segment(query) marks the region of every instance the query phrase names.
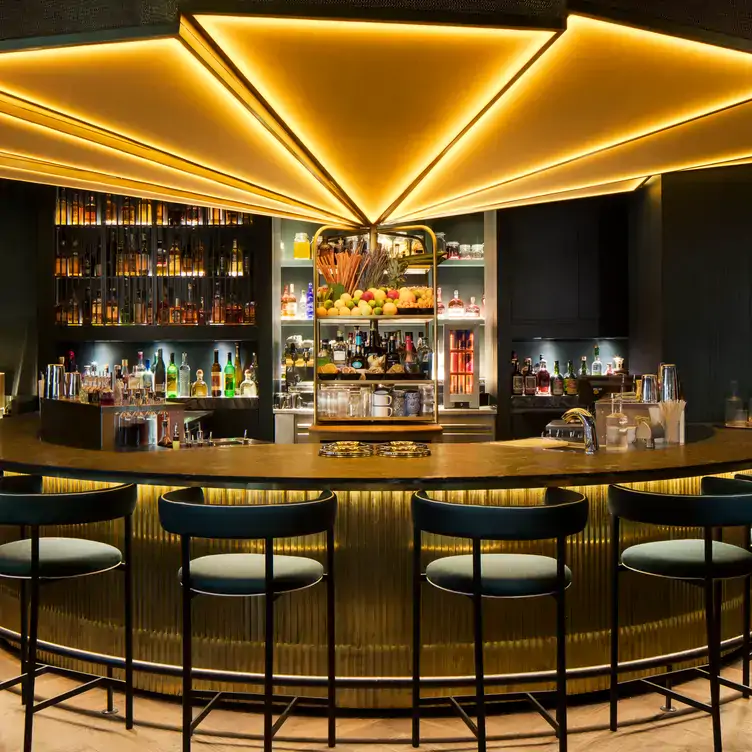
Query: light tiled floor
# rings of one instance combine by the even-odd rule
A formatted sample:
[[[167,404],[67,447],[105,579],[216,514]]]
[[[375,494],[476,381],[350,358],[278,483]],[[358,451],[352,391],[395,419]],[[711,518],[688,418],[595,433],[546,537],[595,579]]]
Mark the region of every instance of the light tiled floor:
[[[35,752],[177,752],[180,748],[180,705],[176,702],[137,696],[135,706],[137,725],[133,731],[125,731],[121,716],[108,717],[101,714],[105,701],[104,690],[93,690],[62,705],[39,712],[35,720]],[[608,709],[606,704],[574,705],[569,714],[571,752],[644,752],[649,749],[664,752],[697,752],[713,749],[710,717],[688,709],[668,715],[659,710],[662,700],[657,695],[644,695],[620,701],[620,730],[615,735],[607,730]],[[406,718],[339,718],[337,750],[367,752],[407,752],[409,748],[410,721]],[[236,752],[261,749],[261,741],[250,737],[261,733],[261,716],[219,709],[212,712],[194,737],[193,748],[197,752]],[[489,749],[513,752],[552,752],[558,748],[550,729],[536,713],[519,713],[489,718],[488,734],[501,737],[489,743]],[[752,748],[752,704],[730,690],[721,690],[727,701],[721,710],[725,752],[746,752]],[[324,719],[295,716],[288,720],[274,744],[275,752],[322,752],[327,749],[324,739],[326,725]],[[423,720],[423,750],[471,752],[475,746],[462,722],[455,718]],[[18,752],[22,747],[23,712],[17,692],[0,692],[0,752]],[[37,699],[52,696],[75,685],[71,681],[50,674],[37,682]],[[707,682],[699,680],[683,686],[681,690],[698,699],[707,700]],[[0,651],[0,678],[17,674],[17,661]],[[724,676],[740,681],[740,673],[734,666],[724,670]],[[305,743],[301,739],[319,739],[317,743]],[[362,743],[367,739],[380,739],[378,743]]]

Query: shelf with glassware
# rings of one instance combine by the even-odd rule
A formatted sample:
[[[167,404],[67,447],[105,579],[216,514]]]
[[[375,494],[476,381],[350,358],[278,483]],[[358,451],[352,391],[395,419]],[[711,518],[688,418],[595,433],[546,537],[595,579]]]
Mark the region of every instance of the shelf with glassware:
[[[149,327],[254,326],[256,321],[250,215],[210,208],[170,204],[107,194],[83,194],[59,189],[57,194],[54,274],[55,280],[55,324],[59,327]]]
[[[433,357],[437,344],[437,327],[433,280],[435,276],[434,243],[428,245],[419,237],[382,233],[371,235],[336,234],[336,228],[326,228],[318,233],[321,243],[312,242],[316,250],[314,332],[317,354],[314,375],[314,423],[437,423],[437,385]],[[404,244],[424,261],[430,260],[423,272],[423,279],[406,282],[405,273],[410,260],[394,250]]]

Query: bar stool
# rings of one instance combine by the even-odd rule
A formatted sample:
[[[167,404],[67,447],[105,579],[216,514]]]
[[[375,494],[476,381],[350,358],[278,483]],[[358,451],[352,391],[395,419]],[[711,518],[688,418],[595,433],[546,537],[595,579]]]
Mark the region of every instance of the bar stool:
[[[316,500],[270,505],[205,505],[202,488],[187,488],[163,494],[159,501],[159,517],[164,530],[180,536],[182,565],[178,574],[182,587],[183,688],[182,699],[182,752],[190,752],[192,734],[224,694],[239,697],[258,697],[247,693],[217,692],[194,719],[192,711],[192,666],[191,599],[197,595],[265,597],[264,746],[265,752],[271,752],[273,738],[300,699],[293,697],[276,721],[272,723],[273,698],[274,600],[280,595],[310,587],[325,579],[327,588],[328,745],[335,746],[335,722],[334,526],[337,506],[336,494],[325,490]],[[326,571],[318,561],[300,556],[274,555],[273,550],[274,539],[309,535],[326,531]],[[215,538],[243,540],[264,540],[264,554],[233,553],[209,555],[190,560],[190,538]]]
[[[701,495],[662,494],[635,490],[620,486],[610,486],[608,493],[608,504],[611,515],[612,572],[610,698],[610,729],[616,732],[618,723],[619,575],[627,570],[653,576],[684,581],[704,587],[705,616],[708,645],[708,670],[695,669],[710,682],[710,704],[697,701],[649,679],[637,679],[658,693],[709,713],[712,717],[714,752],[722,751],[720,711],[720,685],[740,691],[746,697],[750,696],[749,678],[750,626],[750,577],[752,573],[752,554],[749,550],[749,527],[752,522],[752,488],[747,481],[707,477],[701,480]],[[744,578],[743,685],[720,677],[721,613],[721,582],[732,578]],[[703,527],[703,538],[655,541],[631,546],[620,553],[620,523],[622,519],[634,522],[679,528]],[[747,549],[722,541],[722,527],[745,527]]]
[[[557,605],[556,628],[557,650],[557,707],[555,720],[529,692],[523,695],[554,729],[559,740],[559,752],[567,752],[566,682],[566,625],[565,592],[572,580],[572,574],[565,562],[567,537],[583,530],[588,520],[588,499],[581,494],[567,489],[550,488],[545,491],[544,505],[501,507],[447,503],[431,499],[421,491],[412,496],[412,511],[414,530],[413,559],[413,662],[412,685],[412,746],[420,745],[420,702],[421,594],[421,583],[425,580],[435,588],[472,597],[474,624],[475,697],[477,724],[472,721],[455,697],[448,700],[477,739],[479,752],[486,752],[486,724],[483,655],[482,598],[518,598],[553,596]],[[421,570],[421,546],[422,532],[472,539],[472,555],[459,555],[440,558],[429,563],[424,574]],[[556,558],[526,554],[481,554],[482,540],[534,541],[556,538]]]
[[[123,686],[125,694],[125,720],[127,729],[133,728],[132,570],[130,565],[132,546],[132,517],[137,501],[137,488],[133,484],[79,493],[42,494],[42,478],[38,476],[12,476],[0,478],[0,525],[20,525],[21,540],[0,545],[0,578],[19,579],[21,588],[21,675],[0,683],[0,690],[22,684],[22,699],[25,703],[24,752],[32,752],[33,714],[97,687]],[[63,673],[90,680],[78,687],[38,703],[34,702],[35,678],[49,670],[49,666],[37,665],[37,649],[40,585],[60,580],[98,574],[119,568],[124,574],[125,679],[120,680],[67,670]],[[93,540],[65,537],[40,537],[40,527],[47,525],[78,525],[112,521],[120,518],[124,520],[124,556],[118,548]],[[30,617],[27,601],[27,582],[30,587]],[[25,538],[28,527],[32,537]]]

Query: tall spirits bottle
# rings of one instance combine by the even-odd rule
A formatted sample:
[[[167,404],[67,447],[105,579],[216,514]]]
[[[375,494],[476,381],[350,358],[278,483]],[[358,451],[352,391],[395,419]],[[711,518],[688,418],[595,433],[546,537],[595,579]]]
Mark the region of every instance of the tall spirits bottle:
[[[537,389],[537,377],[533,369],[532,360],[530,357],[525,360],[524,387],[524,392],[525,396],[535,396]]]
[[[72,246],[71,256],[69,260],[68,276],[76,277],[81,276],[81,263],[78,246],[78,240],[74,239]]]
[[[125,276],[126,272],[126,258],[121,237],[118,232],[117,243],[115,270],[116,276]]]
[[[587,363],[587,356],[582,356],[581,360],[581,364],[579,374],[580,378],[590,376]]]
[[[194,276],[193,263],[193,258],[192,243],[190,239],[184,247],[181,256],[181,269],[180,276]]]
[[[235,396],[235,370],[232,359],[232,353],[228,352],[227,364],[224,369],[224,396],[230,398]]]
[[[195,325],[197,322],[197,312],[195,303],[193,299],[193,285],[188,282],[187,289],[187,298],[184,307],[183,323],[187,325]]]
[[[442,301],[442,288],[438,287],[436,292],[436,296],[437,314],[442,316],[445,312],[445,307]]]
[[[347,365],[347,359],[348,355],[347,350],[347,345],[344,341],[342,332],[338,330],[337,333],[336,340],[331,349],[332,351],[332,363],[339,368],[341,368]]]
[[[222,397],[222,370],[219,361],[219,351],[215,349],[214,354],[214,362],[211,369],[211,397]]]
[[[166,276],[167,268],[167,264],[166,253],[163,247],[161,239],[157,241],[156,262],[156,276]]]
[[[154,373],[154,387],[155,395],[159,398],[164,398],[166,391],[166,372],[162,348],[159,348],[157,352],[157,356],[155,360]]]
[[[84,214],[84,224],[91,225],[97,225],[97,213],[96,200],[93,193],[89,195],[85,205]]]
[[[77,225],[81,223],[79,215],[81,207],[79,200],[79,195],[76,191],[72,196],[70,218],[70,225]]]
[[[60,189],[57,197],[56,208],[55,223],[58,225],[63,225],[68,223],[68,210],[66,192],[64,188]]]
[[[134,303],[134,310],[133,323],[137,325],[141,325],[145,324],[145,305],[142,297],[141,290],[136,290],[136,297]]]
[[[599,352],[599,347],[596,345],[594,348],[594,358],[593,362],[591,366],[591,375],[595,376],[599,376],[603,374],[603,365],[600,359]]]
[[[116,207],[111,194],[107,193],[105,197],[105,224],[110,225],[118,224],[117,223]]]
[[[103,325],[103,309],[102,292],[99,290],[92,305],[92,325]]]
[[[238,276],[242,276],[242,263],[239,249],[237,239],[233,239],[230,260],[230,276],[236,277]]]
[[[111,325],[117,325],[119,322],[119,314],[115,290],[113,287],[110,291],[110,295],[106,307],[106,319],[105,323]]]
[[[517,356],[514,352],[512,361],[513,365],[512,382],[512,394],[518,396],[524,394],[524,377],[520,368],[519,360]]]
[[[196,374],[196,379],[191,388],[191,397],[208,397],[208,387],[204,379],[204,374],[202,369],[197,369]]]
[[[92,309],[91,288],[87,286],[82,307],[82,325],[90,325],[92,322]]]
[[[181,258],[180,249],[176,238],[172,244],[168,252],[168,261],[167,272],[168,276],[180,276],[181,270]]]
[[[166,396],[168,399],[173,398],[178,396],[178,369],[175,363],[174,356],[174,352],[170,354],[170,362],[167,368],[166,375]]]
[[[286,319],[289,317],[288,310],[289,296],[290,292],[289,289],[289,285],[285,285],[283,291],[281,299],[281,306],[280,315],[282,319]]]
[[[170,324],[179,325],[183,323],[183,310],[179,298],[175,298],[175,304],[170,309]]]
[[[146,234],[142,232],[141,241],[141,247],[139,261],[139,274],[142,276],[152,276],[151,259],[147,242]]]
[[[144,363],[144,370],[141,375],[142,389],[147,396],[153,392],[154,388],[154,374],[151,368],[150,362],[147,358]]]
[[[567,364],[567,371],[564,378],[564,391],[567,396],[576,396],[578,393],[578,388],[577,377],[573,369],[573,363],[570,359]]]
[[[187,353],[183,352],[182,355],[182,361],[179,368],[178,379],[178,397],[189,397],[191,393],[190,366],[188,365],[187,358]]]
[[[143,375],[145,371],[145,365],[142,351],[138,351],[138,362],[134,367],[129,377],[129,381],[128,386],[129,392],[134,393],[141,390],[143,386]]]
[[[132,200],[126,196],[123,200],[121,211],[122,224],[127,225],[134,225],[136,221],[136,209]]]
[[[560,365],[557,359],[554,363],[554,373],[551,379],[551,392],[553,396],[563,396],[565,392],[565,384],[564,379],[560,372]]]
[[[243,372],[241,360],[240,355],[240,343],[236,342],[235,345],[235,356],[233,364],[235,371],[236,379],[238,379]]]
[[[306,299],[306,303],[305,318],[312,321],[314,315],[315,297],[313,287],[313,283],[309,281]]]
[[[297,298],[294,292],[294,285],[292,282],[289,286],[289,291],[287,305],[287,314],[286,318],[291,319],[296,318],[297,314]]]
[[[551,379],[550,374],[547,368],[547,363],[541,354],[539,363],[539,367],[537,375],[537,393],[541,395],[550,395],[551,389]]]

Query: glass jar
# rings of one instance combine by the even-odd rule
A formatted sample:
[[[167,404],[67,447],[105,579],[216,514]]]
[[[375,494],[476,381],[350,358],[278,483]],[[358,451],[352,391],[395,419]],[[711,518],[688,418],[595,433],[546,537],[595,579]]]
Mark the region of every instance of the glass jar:
[[[459,244],[459,258],[464,259],[468,259],[472,258],[472,246],[469,244]]]
[[[446,252],[447,248],[445,233],[441,232],[436,233],[436,254],[440,256]]]
[[[461,245],[457,242],[451,241],[446,243],[446,259],[454,259],[459,258],[460,254],[459,250]]]
[[[298,259],[311,259],[311,253],[310,242],[307,233],[302,232],[300,233],[296,233],[294,237],[293,252],[293,258]]]
[[[471,258],[476,259],[484,259],[484,243],[471,244]]]

